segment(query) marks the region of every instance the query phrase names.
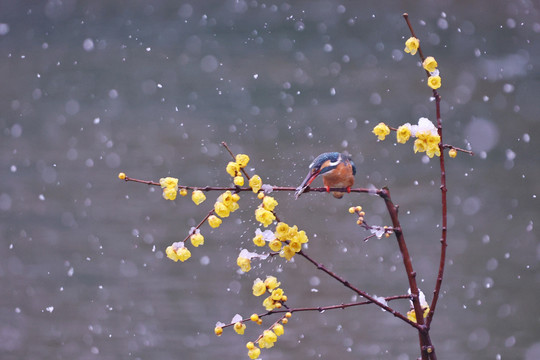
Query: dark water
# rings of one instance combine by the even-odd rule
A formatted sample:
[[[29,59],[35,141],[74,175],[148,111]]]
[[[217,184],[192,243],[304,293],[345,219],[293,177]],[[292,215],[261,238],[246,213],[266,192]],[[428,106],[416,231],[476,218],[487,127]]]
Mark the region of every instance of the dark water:
[[[181,239],[211,208],[215,194],[197,208],[187,197],[166,203],[159,191],[141,184],[119,182],[117,172],[152,181],[171,174],[187,185],[229,185],[230,179],[223,169],[230,158],[219,143],[226,140],[234,151],[251,155],[249,169],[269,184],[295,186],[303,179],[310,159],[325,150],[349,151],[358,167],[357,185],[389,186],[398,204],[420,286],[430,298],[438,266],[440,212],[437,162],[413,154],[411,144],[395,146],[389,141],[378,143],[370,130],[381,120],[395,126],[426,116],[434,120],[434,107],[416,59],[403,53],[404,39],[410,35],[400,15],[407,10],[426,54],[436,56],[441,70],[445,142],[475,150],[475,157],[461,155],[447,161],[449,196],[449,239],[447,272],[431,335],[441,359],[540,359],[540,315],[536,297],[540,251],[535,227],[538,214],[538,118],[540,17],[538,4],[530,1],[445,1],[361,2],[305,1],[283,2],[237,1],[178,2],[172,1],[49,1],[0,1],[0,118],[1,134],[0,231],[0,359],[247,359],[245,343],[256,338],[263,328],[251,324],[243,338],[229,330],[219,339],[212,334],[215,321],[229,322],[236,313],[246,316],[263,310],[251,293],[252,279],[274,273],[281,280],[291,306],[320,306],[352,301],[351,293],[300,258],[291,264],[275,259],[243,276],[237,273],[236,258],[241,247],[250,247],[256,226],[251,212],[258,202],[245,193],[239,210],[217,230],[202,228],[207,242],[183,265],[163,258],[165,247]],[[342,200],[308,194],[293,202],[291,194],[276,194],[280,218],[309,232],[309,253],[369,293],[384,296],[406,293],[408,287],[394,238],[366,242],[346,209],[361,203],[371,224],[388,224],[382,202],[373,196],[351,195]],[[418,355],[417,335],[407,326],[372,306],[354,309],[294,315],[274,349],[262,350],[264,359],[415,359]],[[407,302],[395,307],[407,312]]]

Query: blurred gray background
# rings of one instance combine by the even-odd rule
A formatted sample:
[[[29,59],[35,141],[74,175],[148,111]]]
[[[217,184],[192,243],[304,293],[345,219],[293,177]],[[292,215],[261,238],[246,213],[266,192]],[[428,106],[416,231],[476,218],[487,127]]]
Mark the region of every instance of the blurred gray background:
[[[248,169],[273,185],[298,186],[314,156],[325,151],[349,151],[358,167],[357,186],[389,186],[398,205],[420,286],[430,301],[438,267],[440,211],[438,162],[412,153],[412,143],[395,146],[392,139],[378,144],[371,130],[380,120],[394,126],[426,116],[434,120],[436,111],[417,58],[402,52],[409,32],[400,14],[408,12],[426,55],[435,55],[441,72],[445,142],[475,150],[475,155],[448,159],[449,231],[447,269],[441,298],[432,328],[432,338],[441,359],[540,359],[540,314],[538,300],[540,250],[535,223],[538,217],[540,52],[540,7],[533,1],[251,1],[75,1],[4,1],[0,1],[0,359],[247,359],[246,341],[254,340],[264,328],[249,324],[244,337],[228,329],[220,339],[212,335],[216,320],[228,323],[237,312],[244,316],[263,311],[261,300],[250,295],[253,279],[274,273],[281,280],[291,306],[318,306],[353,301],[352,293],[299,257],[293,264],[275,259],[242,275],[237,272],[236,259],[240,248],[253,248],[251,240],[257,227],[252,214],[258,200],[244,192],[238,210],[215,231],[204,225],[205,246],[192,250],[193,257],[183,265],[164,258],[165,246],[180,240],[207,213],[218,193],[208,194],[209,199],[197,208],[188,197],[165,202],[158,189],[117,180],[119,170],[139,179],[157,180],[167,175],[180,177],[180,184],[226,186],[231,182],[224,169],[230,157],[220,145],[221,140],[252,157]],[[292,194],[278,193],[280,218],[309,232],[309,254],[372,295],[385,296],[406,293],[408,287],[395,239],[368,240],[347,210],[350,205],[362,205],[371,224],[390,224],[380,198],[352,194],[339,201],[325,194],[306,194],[294,202]],[[346,310],[295,314],[274,348],[262,352],[263,359],[414,359],[419,355],[417,334],[408,326],[372,306]],[[394,306],[406,313],[407,300]]]

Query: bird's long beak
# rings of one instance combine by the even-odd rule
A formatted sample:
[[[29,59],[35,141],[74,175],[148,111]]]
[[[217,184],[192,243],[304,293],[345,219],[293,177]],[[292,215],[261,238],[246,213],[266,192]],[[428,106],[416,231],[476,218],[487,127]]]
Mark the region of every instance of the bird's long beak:
[[[320,173],[320,171],[318,171],[313,173],[310,171],[300,186],[296,188],[295,197],[295,199],[299,199],[298,198]]]

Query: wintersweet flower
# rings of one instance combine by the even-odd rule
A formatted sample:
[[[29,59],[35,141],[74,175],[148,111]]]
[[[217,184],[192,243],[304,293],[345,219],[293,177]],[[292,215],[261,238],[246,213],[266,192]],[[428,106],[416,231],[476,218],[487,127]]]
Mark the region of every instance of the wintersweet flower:
[[[262,348],[269,348],[273,347],[275,342],[277,341],[277,337],[275,333],[271,330],[265,330],[262,337],[259,341],[259,346]]]
[[[254,322],[258,322],[259,321],[259,317],[258,314],[255,313],[250,316],[250,320]]]
[[[232,177],[234,177],[240,174],[240,169],[239,165],[235,162],[229,162],[227,165],[226,170],[228,174]]]
[[[432,56],[428,56],[423,62],[423,68],[427,71],[431,73],[434,72],[438,65],[436,60]]]
[[[281,285],[281,283],[277,281],[277,278],[273,276],[267,276],[264,282],[265,286],[270,290],[274,290],[276,288]]]
[[[249,181],[249,185],[252,189],[253,192],[256,193],[261,189],[262,185],[262,179],[257,175],[253,175]]]
[[[257,278],[254,282],[252,287],[252,291],[254,296],[259,296],[263,295],[266,291],[266,286],[264,282],[259,278]],[[255,321],[258,319],[258,315],[256,320],[251,319],[254,321]]]
[[[441,77],[437,75],[435,76],[430,76],[428,79],[428,86],[433,89],[435,90],[441,87]]]
[[[223,328],[220,326],[216,326],[214,330],[214,331],[217,336],[221,336],[223,332]]]
[[[455,158],[457,156],[457,152],[456,150],[452,148],[452,149],[449,150],[449,153],[448,153],[451,158]]]
[[[121,180],[125,180],[126,176],[126,174],[122,172],[121,171],[118,175],[118,178]]]
[[[273,197],[269,196],[265,196],[263,199],[263,207],[268,210],[271,211],[273,211],[278,204],[278,203]]]
[[[211,215],[208,219],[208,221],[209,225],[213,228],[216,228],[220,226],[222,222],[222,220],[216,216],[215,215]]]
[[[261,247],[265,246],[266,243],[262,235],[256,235],[253,239],[253,243],[257,246]]]
[[[255,347],[251,348],[253,349],[249,349],[248,354],[249,358],[255,360],[253,359],[257,359],[260,355],[260,351],[261,352],[259,348]]]
[[[301,250],[302,246],[300,242],[295,240],[291,240],[289,244],[289,245],[294,252],[297,253]]]
[[[280,336],[284,334],[284,329],[282,325],[281,324],[277,324],[273,326],[272,331],[278,336]]]
[[[167,257],[176,262],[178,261],[178,257],[175,250],[174,250],[173,246],[168,246],[166,249],[166,253]]]
[[[193,246],[196,247],[197,247],[204,244],[204,237],[200,233],[196,233],[192,235],[191,235],[190,239]]]
[[[275,234],[276,238],[282,241],[288,240],[287,239],[287,238],[289,231],[289,225],[283,222],[279,222],[276,227]]]
[[[272,212],[265,209],[261,207],[259,207],[255,210],[255,214],[256,220],[263,224],[266,228],[269,225],[275,220],[275,216]]]
[[[178,179],[176,178],[171,177],[167,177],[165,178],[161,178],[160,181],[159,181],[162,188],[177,188],[178,186]]]
[[[404,50],[406,53],[410,53],[411,55],[415,55],[419,47],[419,41],[418,39],[414,37],[411,37],[406,41],[405,46],[406,46]]]
[[[279,254],[281,258],[282,257],[286,258],[287,261],[290,261],[295,254],[296,253],[293,248],[289,245],[288,245],[284,247],[283,247]]]
[[[251,269],[251,262],[249,258],[244,258],[246,257],[239,256],[237,259],[237,264],[243,272],[249,272]]]
[[[183,247],[176,251],[176,252],[178,256],[178,261],[179,259],[182,263],[191,257],[191,252],[185,247]]]
[[[239,206],[237,202],[232,202],[228,208],[230,212],[234,212],[239,209]]]
[[[233,180],[234,185],[239,186],[243,186],[244,184],[244,177],[242,176],[235,176]]]
[[[179,260],[183,262],[191,257],[191,253],[185,246],[183,242],[175,242],[170,246],[166,248],[166,255],[171,259],[175,261],[175,262]]]
[[[235,332],[241,335],[243,335],[246,328],[246,325],[244,323],[240,322],[236,322],[233,327],[234,327]]]
[[[420,139],[416,139],[414,143],[414,151],[415,153],[420,152],[425,152],[427,149],[427,144],[424,140]]]
[[[295,225],[291,227],[289,225],[289,228],[288,233],[286,237],[289,239],[291,239],[295,238],[298,234],[298,227]]]
[[[377,135],[379,140],[384,140],[386,136],[390,133],[390,129],[389,128],[385,123],[381,122],[371,131],[376,135]]]
[[[269,243],[269,247],[271,250],[276,252],[280,250],[282,246],[282,242],[276,238]]]
[[[292,240],[300,242],[302,244],[306,243],[309,241],[307,236],[304,230],[301,230],[296,234]]]
[[[283,290],[280,288],[276,288],[278,289],[273,290],[271,296],[272,300],[276,301],[280,301],[283,295]]]
[[[275,301],[271,298],[273,297],[269,296],[264,300],[262,305],[264,306],[267,311],[273,310],[276,306],[275,305]]]
[[[244,154],[237,154],[235,158],[236,162],[240,168],[242,168],[246,167],[249,162],[250,159],[248,155]]]
[[[234,193],[232,196],[233,203],[234,202],[238,202],[240,198],[239,194],[238,193]]]
[[[181,189],[180,190],[180,195],[182,196],[186,196],[188,194],[187,189],[183,188]]]
[[[178,188],[171,188],[167,187],[163,189],[163,191],[162,195],[164,199],[173,201],[174,200],[176,199],[178,190],[176,189]]]
[[[411,127],[410,123],[405,123],[407,124],[404,124],[399,127],[398,128],[396,134],[398,144],[399,143],[405,144],[409,139],[411,135]]]
[[[214,212],[219,216],[222,218],[228,217],[230,215],[230,211],[228,207],[223,203],[218,201],[214,205]]]
[[[192,200],[197,206],[206,200],[206,197],[203,192],[199,190],[195,190],[192,194]]]

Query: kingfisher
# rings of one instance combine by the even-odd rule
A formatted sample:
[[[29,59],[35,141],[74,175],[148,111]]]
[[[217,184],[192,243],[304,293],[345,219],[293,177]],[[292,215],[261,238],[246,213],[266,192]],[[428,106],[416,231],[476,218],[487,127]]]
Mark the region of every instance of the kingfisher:
[[[354,176],[356,173],[356,168],[349,155],[336,152],[327,152],[317,156],[309,166],[309,172],[302,184],[296,189],[295,198],[297,199],[314,180],[317,176],[322,175],[325,188],[329,192],[331,188],[346,188],[349,193],[354,181]],[[343,198],[343,192],[333,192],[333,196],[336,198]]]

